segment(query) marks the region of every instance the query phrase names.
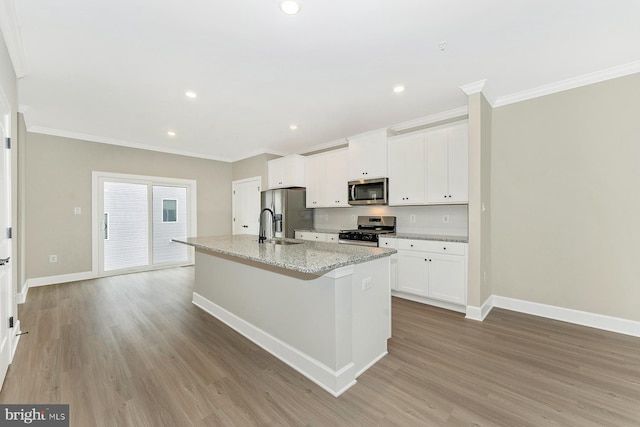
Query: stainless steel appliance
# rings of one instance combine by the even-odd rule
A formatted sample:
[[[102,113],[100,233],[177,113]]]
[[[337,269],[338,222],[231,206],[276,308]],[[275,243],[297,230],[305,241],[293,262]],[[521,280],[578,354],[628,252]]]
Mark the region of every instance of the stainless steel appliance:
[[[341,230],[339,233],[339,243],[344,244],[349,244],[367,246],[378,246],[380,235],[392,233],[396,231],[396,216],[358,216],[357,223],[358,228],[351,230]]]
[[[380,178],[376,179],[371,179],[351,181],[348,182],[349,205],[386,205],[388,202],[388,178]]]
[[[266,190],[261,192],[261,209],[259,218],[262,233],[267,239],[274,238],[295,238],[295,228],[313,228],[313,209],[306,208],[306,189],[302,188],[290,188],[286,189],[278,189]],[[265,209],[272,210],[270,215]]]

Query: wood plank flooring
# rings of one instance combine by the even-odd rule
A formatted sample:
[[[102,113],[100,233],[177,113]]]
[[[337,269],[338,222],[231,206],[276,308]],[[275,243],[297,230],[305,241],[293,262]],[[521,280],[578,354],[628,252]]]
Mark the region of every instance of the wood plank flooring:
[[[194,268],[188,267],[105,278],[31,289],[19,312],[23,330],[30,333],[22,337],[0,396],[1,403],[70,403],[71,426],[446,426],[640,426],[640,339],[497,309],[483,322],[467,320],[460,314],[399,299],[393,300],[393,337],[389,342],[389,355],[361,376],[357,384],[339,398],[332,397],[306,378],[191,304]]]

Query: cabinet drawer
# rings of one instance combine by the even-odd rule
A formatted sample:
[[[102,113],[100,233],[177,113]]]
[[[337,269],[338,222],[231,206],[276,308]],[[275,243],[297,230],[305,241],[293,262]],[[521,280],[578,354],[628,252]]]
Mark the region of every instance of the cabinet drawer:
[[[397,249],[401,250],[422,251],[455,255],[465,255],[467,243],[453,242],[446,242],[426,240],[397,239]]]
[[[393,238],[380,238],[379,241],[379,247],[396,249],[397,247],[397,240],[399,239]]]
[[[327,241],[327,236],[329,235],[325,233],[311,232],[302,232],[296,231],[295,234],[295,238],[297,239],[313,241]]]

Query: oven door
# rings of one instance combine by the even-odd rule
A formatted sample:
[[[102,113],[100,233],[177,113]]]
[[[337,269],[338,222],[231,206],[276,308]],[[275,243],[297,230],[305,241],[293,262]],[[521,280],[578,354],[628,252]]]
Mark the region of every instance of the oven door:
[[[388,178],[353,181],[348,182],[349,204],[352,205],[386,205],[388,197]]]

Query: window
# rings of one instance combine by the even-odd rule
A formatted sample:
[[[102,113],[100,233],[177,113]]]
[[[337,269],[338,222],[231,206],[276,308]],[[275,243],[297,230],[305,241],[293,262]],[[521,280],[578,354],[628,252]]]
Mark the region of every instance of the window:
[[[177,222],[177,199],[163,199],[162,202],[163,222]]]
[[[104,222],[103,226],[104,234],[104,240],[109,240],[109,215],[108,213],[104,213]]]

